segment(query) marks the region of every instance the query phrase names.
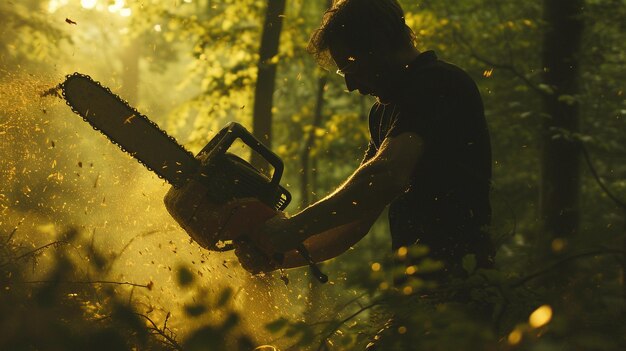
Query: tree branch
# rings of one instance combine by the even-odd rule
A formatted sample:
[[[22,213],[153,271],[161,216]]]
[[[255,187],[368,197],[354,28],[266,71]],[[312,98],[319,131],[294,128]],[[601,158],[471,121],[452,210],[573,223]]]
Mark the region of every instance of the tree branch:
[[[135,313],[136,315],[141,317],[145,319],[152,325],[149,329],[166,340],[167,344],[172,347],[176,350],[183,351],[182,346],[177,342],[171,329],[167,328],[167,322],[171,313],[168,312],[162,329],[158,327],[156,323],[149,317],[143,314]],[[168,330],[169,332],[170,335],[168,335]]]
[[[374,302],[370,304],[361,308],[357,311],[349,316],[338,322],[334,328],[320,341],[320,344],[317,350],[319,351],[323,349],[327,341],[341,326],[360,314],[365,311],[379,304],[378,302]]]
[[[141,287],[149,289],[151,288],[150,284],[141,284],[129,282],[120,282],[114,281],[96,280],[80,281],[58,280],[38,280],[34,281],[14,281],[12,282],[2,281],[2,283],[23,284],[42,284],[53,283],[76,284],[100,284],[123,285],[127,285],[137,287]]]
[[[454,28],[452,28],[452,36],[456,43],[465,47],[473,58],[491,67],[506,70],[512,73],[516,77],[523,81],[526,85],[534,91],[543,96],[547,93],[538,87],[539,86],[529,79],[514,66],[513,57],[510,45],[510,39],[507,34],[507,46],[510,62],[507,64],[497,63],[486,58],[479,54],[463,35]],[[448,17],[451,17],[449,8],[445,4],[445,10]],[[502,21],[499,6],[497,8],[499,20]]]
[[[24,219],[23,217],[14,228],[10,234],[5,242],[5,244],[8,244],[12,239],[18,228],[22,223]]]
[[[52,246],[58,246],[62,244],[68,244],[68,242],[66,241],[54,241],[56,242],[49,243],[33,250],[25,253],[17,257],[11,259],[7,262],[0,264],[0,267],[3,267],[9,264],[13,261],[17,261],[21,259],[36,255],[38,252]]]
[[[528,78],[522,73],[511,63],[507,64],[499,63],[492,61],[484,57],[478,53],[476,51],[467,41],[464,37],[455,30],[453,30],[453,38],[460,44],[466,47],[473,58],[485,64],[494,68],[501,69],[511,72],[513,75],[521,80],[530,88],[537,93],[542,96],[546,94],[546,92],[538,87],[535,83]]]
[[[606,186],[599,176],[595,168],[592,163],[586,147],[584,143],[580,142],[581,149],[586,162],[589,169],[596,182],[599,186],[611,200],[624,209],[626,209],[626,203],[613,194]]]
[[[626,255],[625,251],[613,249],[601,249],[603,250],[598,250],[580,253],[566,257],[556,262],[545,268],[530,274],[526,276],[521,278],[515,282],[510,285],[513,289],[521,286],[525,284],[529,281],[538,277],[545,274],[555,268],[563,264],[577,259],[586,257],[590,256],[605,255]]]

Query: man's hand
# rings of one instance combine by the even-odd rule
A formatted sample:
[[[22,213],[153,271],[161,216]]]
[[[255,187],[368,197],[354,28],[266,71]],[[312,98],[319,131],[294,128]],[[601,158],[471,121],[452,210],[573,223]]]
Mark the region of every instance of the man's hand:
[[[301,238],[298,234],[297,229],[293,228],[291,220],[285,216],[277,215],[264,223],[259,231],[260,235],[256,238],[257,244],[261,249],[269,255],[276,253],[284,253],[295,249],[303,242],[304,238]]]
[[[233,242],[235,249],[235,253],[239,261],[243,268],[253,274],[266,273],[276,270],[281,267],[276,260],[272,259],[262,251],[255,245],[248,240],[236,240]]]
[[[283,212],[265,222],[259,229],[256,235],[252,235],[249,239],[234,241],[235,252],[243,268],[254,274],[273,271],[280,268],[286,252],[294,251],[301,244],[303,240],[297,237],[291,228],[289,219]]]

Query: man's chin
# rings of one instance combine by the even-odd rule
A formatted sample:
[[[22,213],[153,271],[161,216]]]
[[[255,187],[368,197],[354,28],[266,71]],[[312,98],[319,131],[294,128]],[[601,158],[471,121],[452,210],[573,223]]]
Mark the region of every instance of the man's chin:
[[[376,98],[378,103],[385,105],[390,103],[392,102],[390,98],[387,96],[382,95],[378,96],[379,95],[374,95]]]
[[[372,96],[376,98],[378,102],[383,103],[389,103],[388,99],[384,97],[380,96],[376,93],[372,91],[364,90],[358,89],[359,94],[366,96]]]
[[[389,94],[384,93],[386,92],[372,91],[367,94],[376,97],[378,103],[384,104],[388,104],[392,102],[392,100]]]

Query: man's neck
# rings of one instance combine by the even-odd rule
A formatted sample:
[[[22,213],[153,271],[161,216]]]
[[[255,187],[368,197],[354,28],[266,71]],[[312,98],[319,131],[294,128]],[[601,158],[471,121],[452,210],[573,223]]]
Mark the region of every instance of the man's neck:
[[[389,71],[397,71],[403,69],[417,57],[421,52],[412,45],[403,49],[390,54],[388,60],[388,65]]]
[[[401,84],[401,81],[406,77],[405,72],[411,62],[413,62],[421,53],[416,47],[411,47],[396,53],[393,58],[392,64],[387,74],[388,79],[387,79],[385,91],[385,96],[377,96],[378,103],[387,104],[394,101],[399,92],[398,89]]]
[[[398,54],[396,63],[397,61],[400,67],[405,67],[410,63],[417,58],[421,52],[416,48],[415,47],[411,47],[410,49],[404,50]]]

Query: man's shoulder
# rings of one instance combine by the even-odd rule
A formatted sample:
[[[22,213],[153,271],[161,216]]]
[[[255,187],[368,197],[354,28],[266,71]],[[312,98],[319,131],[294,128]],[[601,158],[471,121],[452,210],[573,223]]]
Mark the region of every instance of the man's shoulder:
[[[454,96],[477,96],[478,88],[476,83],[472,77],[464,69],[457,65],[440,59],[436,59],[427,65],[424,65],[407,76],[406,84],[398,101],[403,107],[408,108],[423,105],[442,103],[447,103],[448,99]]]
[[[437,59],[417,72],[415,72],[415,82],[420,85],[446,86],[452,84],[458,83],[475,84],[474,80],[466,70],[459,66],[453,63],[439,59]]]

